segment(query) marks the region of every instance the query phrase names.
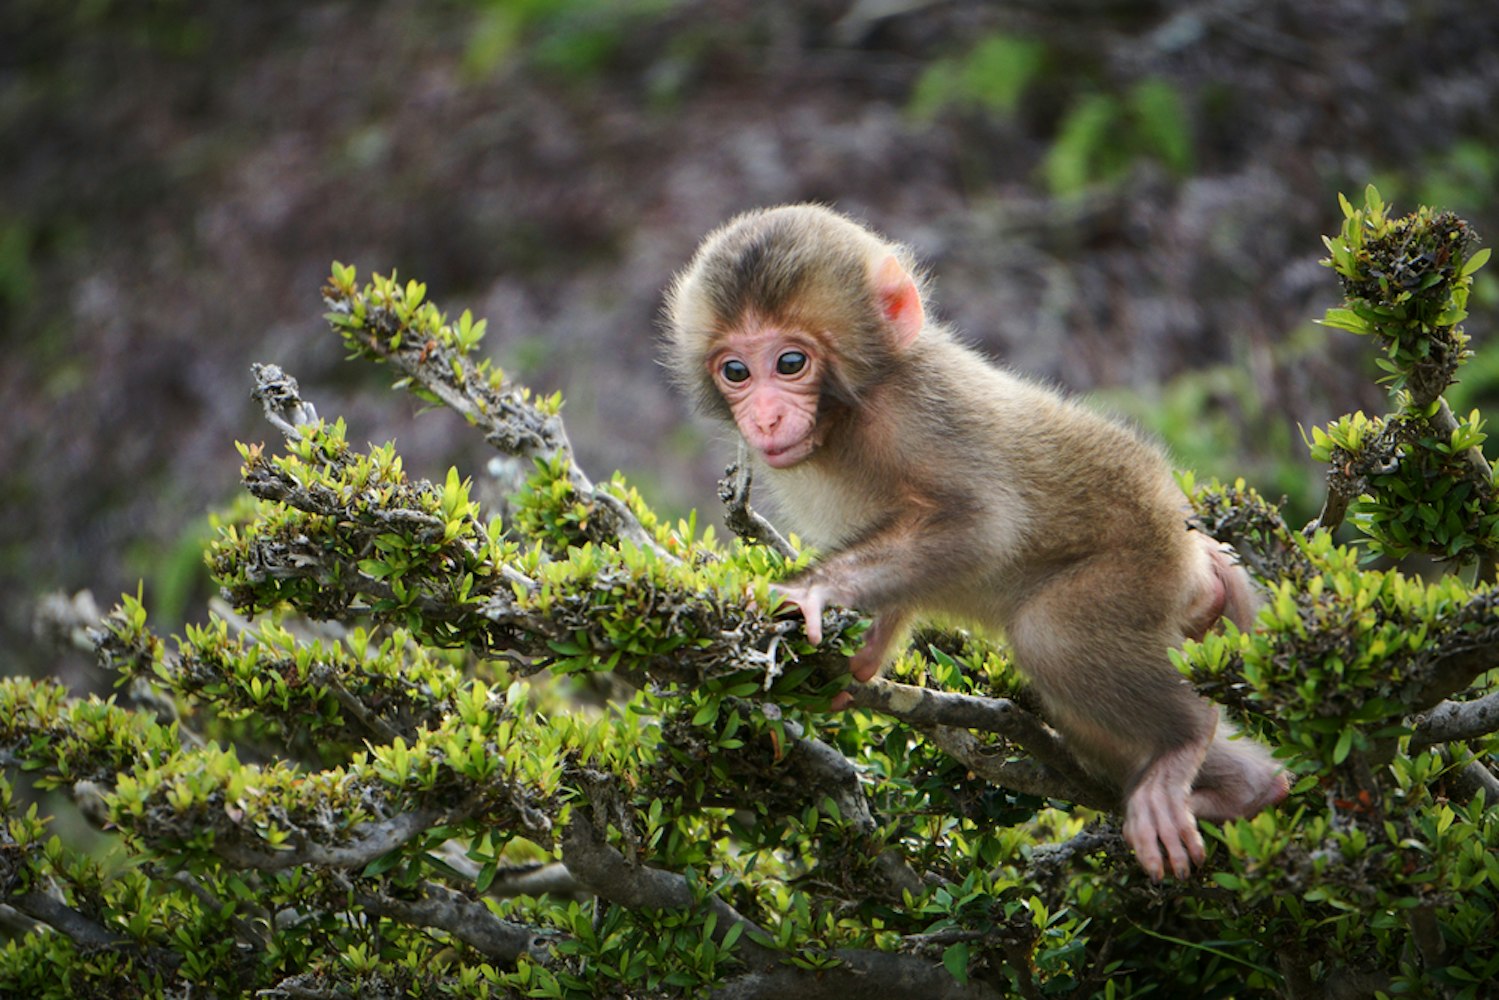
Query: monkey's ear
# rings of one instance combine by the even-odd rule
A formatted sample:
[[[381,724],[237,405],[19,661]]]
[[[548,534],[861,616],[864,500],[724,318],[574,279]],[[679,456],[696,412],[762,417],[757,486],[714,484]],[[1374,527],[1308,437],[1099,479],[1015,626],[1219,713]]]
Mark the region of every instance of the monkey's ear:
[[[914,342],[924,326],[924,311],[919,291],[914,281],[893,254],[886,257],[876,268],[873,279],[877,301],[894,334],[894,348],[904,350]]]

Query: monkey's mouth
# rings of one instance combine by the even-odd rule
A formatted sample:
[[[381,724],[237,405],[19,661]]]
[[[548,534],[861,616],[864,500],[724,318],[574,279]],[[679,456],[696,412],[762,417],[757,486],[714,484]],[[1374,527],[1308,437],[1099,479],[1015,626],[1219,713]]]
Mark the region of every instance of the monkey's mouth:
[[[784,469],[795,465],[808,458],[815,447],[815,443],[810,437],[804,437],[783,445],[765,447],[761,449],[761,455],[766,464],[775,469]]]

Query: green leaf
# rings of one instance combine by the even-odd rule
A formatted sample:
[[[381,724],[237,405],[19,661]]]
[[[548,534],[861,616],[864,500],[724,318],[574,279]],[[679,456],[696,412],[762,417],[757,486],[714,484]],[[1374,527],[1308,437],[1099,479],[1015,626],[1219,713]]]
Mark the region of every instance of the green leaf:
[[[1333,762],[1336,766],[1344,762],[1351,751],[1355,732],[1353,728],[1344,728],[1334,749]]]
[[[1357,334],[1368,334],[1371,330],[1369,323],[1363,318],[1348,308],[1333,308],[1327,310],[1323,318],[1318,322],[1322,325],[1345,330]]]
[[[948,947],[943,954],[943,962],[948,971],[959,984],[966,984],[968,980],[967,971],[969,956],[969,945],[965,942],[959,942]]]
[[[1483,267],[1489,259],[1491,254],[1491,248],[1485,247],[1472,254],[1465,263],[1460,273],[1460,277],[1467,277]]]

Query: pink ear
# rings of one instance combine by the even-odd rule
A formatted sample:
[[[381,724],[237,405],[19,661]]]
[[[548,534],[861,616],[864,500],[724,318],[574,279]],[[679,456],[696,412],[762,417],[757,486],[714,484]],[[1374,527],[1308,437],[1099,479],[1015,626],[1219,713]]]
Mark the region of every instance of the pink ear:
[[[882,310],[893,331],[896,350],[903,350],[913,343],[924,327],[924,310],[916,284],[893,254],[885,258],[877,268],[874,275],[875,291]]]

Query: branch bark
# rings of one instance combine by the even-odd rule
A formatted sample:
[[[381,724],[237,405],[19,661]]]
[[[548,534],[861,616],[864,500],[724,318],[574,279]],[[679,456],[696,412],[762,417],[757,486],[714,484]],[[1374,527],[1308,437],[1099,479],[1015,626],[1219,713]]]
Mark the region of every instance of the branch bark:
[[[736,947],[738,955],[754,968],[771,969],[778,963],[778,953],[754,941],[751,934],[767,937],[766,932],[727,903],[715,897],[699,900],[684,875],[634,863],[607,842],[584,808],[574,809],[562,840],[564,862],[572,873],[603,899],[628,908],[664,908],[690,910],[705,908],[717,917],[713,938],[721,943],[725,934],[736,925],[744,927]]]
[[[286,850],[267,850],[218,838],[213,843],[214,852],[235,867],[265,871],[278,871],[302,865],[314,865],[340,869],[358,869],[400,847],[432,826],[451,818],[440,810],[417,810],[397,815],[383,821],[360,824],[350,845],[332,846],[309,840]]]
[[[502,919],[489,910],[485,903],[433,882],[427,881],[421,884],[419,898],[406,899],[358,888],[351,883],[347,885],[357,903],[369,912],[412,925],[438,928],[445,931],[489,957],[508,964],[524,955],[541,962],[550,956],[550,944],[556,936],[543,933],[536,928]]]
[[[736,536],[770,547],[789,560],[797,557],[797,551],[770,522],[748,505],[752,479],[747,446],[740,439],[736,461],[725,469],[724,478],[717,483],[719,498],[726,508],[725,523]]]
[[[1435,744],[1468,739],[1499,731],[1499,692],[1494,692],[1474,700],[1466,702],[1444,701],[1419,720],[1410,741],[1410,751],[1413,755]]]
[[[1062,798],[1095,808],[1114,809],[1118,804],[1117,794],[1087,774],[1057,735],[1032,714],[1008,699],[955,694],[878,679],[864,684],[851,685],[852,706],[876,710],[926,730],[941,747],[989,779],[1016,790],[1047,797]],[[996,759],[992,751],[971,738],[961,739],[956,733],[961,730],[978,730],[996,734],[1026,751],[1036,761],[1013,763]],[[962,747],[961,756],[952,749]]]

